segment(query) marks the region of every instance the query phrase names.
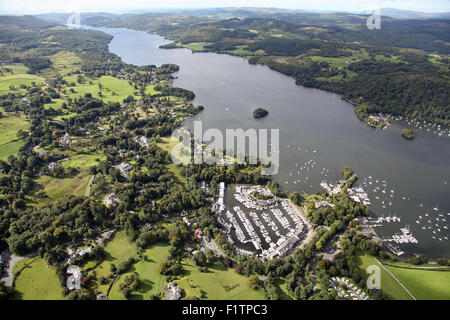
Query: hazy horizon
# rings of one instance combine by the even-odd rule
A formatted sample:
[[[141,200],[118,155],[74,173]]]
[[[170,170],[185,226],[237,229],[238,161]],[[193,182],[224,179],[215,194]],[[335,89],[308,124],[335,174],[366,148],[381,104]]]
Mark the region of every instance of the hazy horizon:
[[[425,2],[417,0],[381,0],[377,1],[369,0],[324,0],[319,3],[312,4],[308,1],[302,0],[282,0],[278,1],[270,0],[242,0],[244,1],[232,0],[227,1],[221,0],[167,0],[163,1],[159,0],[153,1],[149,3],[145,0],[130,0],[125,3],[118,0],[80,0],[76,1],[68,0],[59,1],[55,0],[2,0],[0,4],[0,12],[3,14],[33,14],[73,12],[105,12],[118,13],[152,11],[200,9],[227,8],[272,8],[294,10],[333,12],[363,12],[367,10],[372,10],[376,7],[381,8],[390,8],[433,13],[446,12],[450,12],[450,2],[447,0],[434,0]]]

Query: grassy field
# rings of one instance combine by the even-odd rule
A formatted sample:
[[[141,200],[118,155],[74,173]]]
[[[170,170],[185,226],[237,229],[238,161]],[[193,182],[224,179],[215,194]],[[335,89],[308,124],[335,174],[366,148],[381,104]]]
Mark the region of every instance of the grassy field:
[[[63,78],[69,83],[75,83],[76,85],[68,89],[73,88],[75,92],[73,93],[68,92],[67,96],[73,99],[82,96],[89,92],[93,97],[100,98],[99,93],[100,89],[99,84],[101,84],[102,100],[106,102],[121,102],[130,95],[134,97],[135,89],[125,80],[116,78],[109,76],[104,76],[96,80],[91,79],[87,78],[85,83],[81,84],[77,84],[77,76],[69,76]]]
[[[111,241],[109,241],[105,247],[106,257],[104,261],[99,265],[95,269],[98,277],[104,276],[106,278],[110,273],[110,266],[112,263],[116,265],[116,267],[122,262],[136,255],[137,249],[134,243],[129,240],[124,232],[117,232]],[[106,294],[107,289],[109,285],[99,285],[99,290]]]
[[[202,51],[206,50],[205,49],[204,46],[210,44],[207,42],[196,42],[192,43],[184,44],[180,45],[191,50],[195,52]]]
[[[67,101],[63,100],[65,99],[52,99],[52,102],[50,103],[44,104],[44,108],[47,109],[54,108],[52,109],[58,110],[62,109],[62,104]]]
[[[21,129],[25,131],[28,130],[30,124],[24,115],[17,116],[13,114],[7,114],[2,108],[0,110],[4,116],[0,120],[0,160],[6,160],[11,155],[17,155],[18,151],[24,142],[22,141],[17,141],[17,132]]]
[[[27,74],[13,74],[15,75],[0,76],[0,94],[5,94],[11,91],[10,86],[13,86],[15,90],[21,90],[20,87],[21,85],[30,86],[34,83],[37,84],[41,84],[46,80],[43,78],[35,75]]]
[[[224,266],[220,263],[215,263],[214,266],[209,268],[209,272],[205,273],[201,273],[191,260],[184,259],[183,262],[183,267],[186,271],[185,276],[175,282],[186,291],[186,295],[197,296],[203,299],[229,300],[233,299],[244,300],[258,300],[263,299],[262,295],[257,291],[253,290],[248,287],[248,278],[237,274],[232,268],[230,269]]]
[[[21,64],[15,64],[11,65],[6,65],[0,68],[0,71],[2,71],[4,75],[24,74],[28,74],[27,73],[29,70],[25,65]],[[6,71],[7,69],[12,70],[10,71]]]
[[[24,269],[15,281],[15,289],[17,292],[14,297],[14,299],[27,300],[61,300],[63,299],[61,286],[58,278],[54,270],[47,266],[46,261],[40,258]],[[18,271],[27,263],[28,263],[35,258],[27,258],[17,263],[14,267],[14,272]]]
[[[381,288],[383,292],[389,299],[398,300],[410,300],[411,298],[405,290],[399,285],[395,279],[374,260],[371,256],[367,255],[360,256],[361,264],[360,263],[361,269],[366,270],[368,266],[372,265],[376,265],[380,267],[381,275]],[[407,288],[409,288],[406,284],[402,282]]]
[[[387,266],[388,270],[392,272],[408,289],[418,300],[450,300],[450,271],[419,270]]]
[[[2,145],[18,139],[17,133],[20,129],[24,130],[24,131],[28,129],[29,125],[28,121],[24,115],[18,116],[11,114],[12,115],[5,114],[3,110],[0,110],[3,114],[3,116],[0,120],[0,145]]]
[[[23,140],[19,140],[21,141],[16,141],[5,144],[0,146],[0,160],[2,160],[6,161],[10,155],[18,156],[17,155],[17,154],[20,148],[23,144],[24,143]]]
[[[119,289],[119,285],[127,275],[133,272],[137,272],[139,275],[141,283],[138,289],[134,291],[129,299],[132,300],[148,300],[150,294],[160,295],[161,291],[161,283],[163,278],[159,272],[159,264],[167,258],[169,254],[169,244],[163,243],[158,243],[145,250],[145,254],[148,258],[147,261],[140,261],[133,265],[129,273],[122,275],[119,281],[117,281],[110,291],[109,299],[114,300],[126,300]]]
[[[54,55],[50,58],[54,70],[63,76],[75,71],[81,69],[81,64],[82,60],[74,53],[72,52],[61,51]]]
[[[155,85],[149,85],[147,86],[146,87],[145,92],[146,94],[155,95],[159,93],[160,91],[155,90]]]
[[[159,147],[169,153],[169,155],[171,154],[172,150],[179,142],[179,141],[170,137],[163,137],[158,145]],[[167,166],[168,170],[172,172],[180,183],[186,183],[186,178],[180,174],[180,168],[176,165],[172,163],[168,165]]]
[[[80,154],[76,155],[73,155],[70,160],[65,161],[61,163],[64,168],[72,167],[80,169],[80,173],[76,177],[56,178],[48,176],[42,176],[35,180],[41,190],[44,190],[50,199],[46,199],[50,202],[56,201],[68,195],[84,196],[88,183],[91,177],[89,172],[89,168],[97,164],[97,159],[103,160],[104,156],[97,154]]]

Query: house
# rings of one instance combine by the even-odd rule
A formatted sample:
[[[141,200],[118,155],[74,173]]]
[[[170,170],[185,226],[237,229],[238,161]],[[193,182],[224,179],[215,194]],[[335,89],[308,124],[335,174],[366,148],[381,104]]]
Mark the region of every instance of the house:
[[[203,234],[202,230],[200,229],[196,229],[194,233],[197,238],[200,239],[202,238]]]
[[[96,296],[96,300],[107,300],[107,298],[105,294],[101,293]]]
[[[106,206],[110,206],[114,207],[117,206],[118,202],[118,199],[116,195],[115,194],[111,194],[108,196],[107,197],[104,202]]]
[[[47,165],[49,166],[47,166],[50,171],[53,171],[59,168],[60,166],[59,164],[55,162],[52,162]]]
[[[118,165],[114,166],[116,168],[120,171],[121,175],[127,179],[128,179],[128,175],[127,172],[131,170],[132,170],[132,165],[125,162],[123,162]]]
[[[334,207],[335,205],[330,203],[326,201],[320,201],[315,203],[315,209],[317,209],[325,207]]]
[[[81,289],[81,284],[82,272],[81,268],[75,265],[70,265],[67,269],[66,273],[68,274],[67,282],[66,283],[69,290],[77,290]]]
[[[59,139],[59,143],[63,145],[70,145],[72,143],[72,139],[71,141],[69,134],[66,132],[64,136]]]
[[[167,289],[165,292],[165,296],[166,300],[178,300],[181,298],[182,294],[182,290],[181,288],[177,286],[175,282],[170,282],[167,287]]]

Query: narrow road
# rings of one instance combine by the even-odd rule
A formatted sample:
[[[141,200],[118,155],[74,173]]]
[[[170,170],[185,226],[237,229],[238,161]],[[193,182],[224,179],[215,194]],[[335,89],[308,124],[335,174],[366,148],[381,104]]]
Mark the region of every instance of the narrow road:
[[[91,192],[92,183],[95,177],[95,175],[93,175],[89,181],[85,194],[86,197],[89,197]]]
[[[437,270],[450,271],[450,267],[448,266],[408,266],[389,263],[384,262],[385,265],[394,267],[407,269],[422,270]]]
[[[1,281],[5,281],[7,287],[11,287],[13,278],[13,268],[16,263],[26,258],[33,257],[37,255],[37,253],[34,253],[28,254],[24,256],[17,256],[12,253],[8,251],[9,259],[8,263],[7,276],[1,279],[0,278]]]

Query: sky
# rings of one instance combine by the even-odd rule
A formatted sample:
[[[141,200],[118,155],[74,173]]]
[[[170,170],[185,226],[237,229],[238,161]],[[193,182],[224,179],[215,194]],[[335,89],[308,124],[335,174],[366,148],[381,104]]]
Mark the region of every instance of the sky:
[[[0,0],[0,12],[14,14],[30,14],[54,12],[129,12],[137,10],[171,8],[201,8],[224,7],[273,7],[291,9],[359,12],[361,11],[372,10],[377,3],[379,8],[394,8],[419,11],[432,12],[446,12],[450,11],[450,0],[315,0],[206,0]]]

